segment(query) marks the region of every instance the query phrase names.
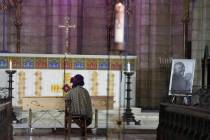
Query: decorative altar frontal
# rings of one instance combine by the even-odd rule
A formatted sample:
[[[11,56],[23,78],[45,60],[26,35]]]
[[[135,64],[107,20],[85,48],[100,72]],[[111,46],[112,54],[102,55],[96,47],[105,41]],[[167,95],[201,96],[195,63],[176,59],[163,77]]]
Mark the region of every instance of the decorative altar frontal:
[[[85,88],[89,91],[90,95],[95,97],[99,96],[112,96],[114,101],[114,107],[118,107],[121,98],[123,105],[124,97],[125,97],[124,90],[124,76],[123,71],[125,67],[127,62],[129,62],[131,70],[135,72],[136,66],[136,56],[127,56],[125,62],[125,57],[117,56],[95,55],[67,55],[45,54],[8,54],[2,53],[0,56],[0,72],[2,76],[6,78],[5,70],[10,68],[10,64],[12,68],[17,71],[13,78],[14,82],[13,83],[14,90],[13,91],[13,105],[18,106],[23,106],[23,98],[30,97],[30,98],[37,97],[57,97],[65,95],[62,89],[64,83],[70,84],[70,78],[77,74],[81,74],[84,76],[85,84]],[[131,86],[133,90],[132,91],[131,96],[133,99],[131,105],[135,106],[135,74],[132,78],[132,81],[134,81]],[[0,84],[6,84],[1,82],[7,82],[7,79],[2,78]],[[64,69],[64,64],[65,66],[65,72]]]

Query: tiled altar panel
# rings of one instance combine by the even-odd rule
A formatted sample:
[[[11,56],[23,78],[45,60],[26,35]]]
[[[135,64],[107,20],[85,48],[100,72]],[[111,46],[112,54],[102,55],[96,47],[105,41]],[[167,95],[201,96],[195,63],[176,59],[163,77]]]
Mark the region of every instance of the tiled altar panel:
[[[47,54],[11,54],[5,53],[0,55],[0,69],[3,71],[9,68],[10,62],[11,60],[12,64],[12,69],[18,70],[17,71],[13,78],[14,80],[14,88],[13,92],[18,94],[14,94],[14,104],[12,105],[17,105],[17,102],[21,107],[21,98],[25,96],[63,96],[62,88],[63,84],[64,72],[64,59],[65,55]],[[85,88],[89,91],[92,96],[103,96],[107,95],[107,89],[106,87],[109,82],[109,95],[114,96],[115,106],[118,106],[120,91],[122,94],[125,89],[119,90],[124,87],[124,81],[122,80],[124,76],[122,69],[124,70],[126,66],[125,60],[119,56],[95,55],[66,55],[66,62],[65,83],[69,84],[70,77],[76,74],[82,74],[85,78]],[[131,105],[135,107],[135,79],[136,75],[134,74],[132,77],[132,90],[131,94],[132,100]],[[136,66],[136,56],[127,56],[127,60],[129,61],[131,67],[131,71],[135,72]],[[109,71],[110,80],[111,81],[107,82],[108,76]],[[68,77],[66,80],[66,76]]]
[[[44,54],[40,55],[36,54],[18,54],[12,55],[4,53],[6,54],[0,54],[0,69],[5,69],[9,68],[9,62],[12,61],[12,68],[15,69],[64,69],[64,62],[65,60],[66,69],[83,70],[118,70],[125,69],[124,60],[125,62],[124,58],[120,58],[119,56],[110,56],[110,59],[108,56],[104,55],[96,55],[92,56],[84,55],[50,55]],[[132,56],[127,58],[129,62],[131,65],[131,70],[135,71],[136,67],[136,56]]]
[[[32,96],[36,97],[47,96],[62,96],[63,94],[62,90],[63,82],[63,71],[61,70],[50,70],[22,69],[18,69],[16,74],[14,76],[13,80],[15,81],[14,84],[14,91],[13,89],[14,94],[13,105],[23,106],[22,105],[22,101],[21,101],[24,96]],[[107,83],[108,85],[107,78],[108,74],[107,71],[103,71],[83,70],[66,70],[66,74],[68,74],[67,78],[66,83],[70,83],[70,78],[76,74],[81,74],[85,77],[84,80],[85,84],[84,86],[89,92],[91,96],[107,96]],[[117,107],[119,105],[120,87],[120,72],[118,71],[111,71],[110,73],[112,81],[109,82],[109,96],[114,96],[115,105],[113,106]],[[134,96],[135,90],[135,81],[132,85],[133,89],[134,89],[131,94],[132,98],[134,98],[131,103],[132,107],[135,103],[135,94]],[[41,76],[39,78],[37,75],[38,71],[39,72]],[[134,81],[135,77],[135,76],[131,77]],[[94,74],[97,74],[97,77],[94,77]],[[39,82],[40,88],[38,85]],[[24,75],[21,74],[24,73]]]

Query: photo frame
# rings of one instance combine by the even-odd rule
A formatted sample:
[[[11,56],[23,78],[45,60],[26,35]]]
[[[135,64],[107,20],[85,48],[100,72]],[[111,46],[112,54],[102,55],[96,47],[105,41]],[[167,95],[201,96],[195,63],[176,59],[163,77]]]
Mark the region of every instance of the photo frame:
[[[193,83],[195,67],[195,60],[193,59],[173,59],[172,62],[171,73],[170,80],[169,91],[169,95],[181,96],[185,96],[187,95],[191,96],[192,94]]]

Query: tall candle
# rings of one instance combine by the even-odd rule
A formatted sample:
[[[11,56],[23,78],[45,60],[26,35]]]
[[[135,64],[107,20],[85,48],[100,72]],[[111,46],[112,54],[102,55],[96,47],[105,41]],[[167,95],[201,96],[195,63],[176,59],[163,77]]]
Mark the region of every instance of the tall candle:
[[[115,7],[115,33],[114,42],[117,43],[123,43],[124,41],[124,22],[125,10],[125,6],[120,2],[116,4]]]
[[[127,66],[127,71],[130,72],[131,71],[130,64],[128,61]]]
[[[10,59],[9,64],[9,69],[12,70],[12,61]]]

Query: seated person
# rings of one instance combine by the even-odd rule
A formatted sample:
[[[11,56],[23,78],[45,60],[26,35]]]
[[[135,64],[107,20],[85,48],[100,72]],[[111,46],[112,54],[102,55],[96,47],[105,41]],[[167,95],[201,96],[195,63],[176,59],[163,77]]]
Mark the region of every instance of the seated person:
[[[73,120],[79,127],[83,129],[85,126],[85,119],[86,121],[86,126],[90,125],[92,121],[92,107],[91,100],[90,96],[88,92],[85,88],[83,88],[84,83],[84,79],[82,75],[78,74],[73,77],[72,77],[70,82],[72,83],[72,88],[69,92],[67,96],[68,99],[70,99],[70,113],[73,117],[75,115],[78,116],[82,116],[79,118],[75,119],[73,118]]]

